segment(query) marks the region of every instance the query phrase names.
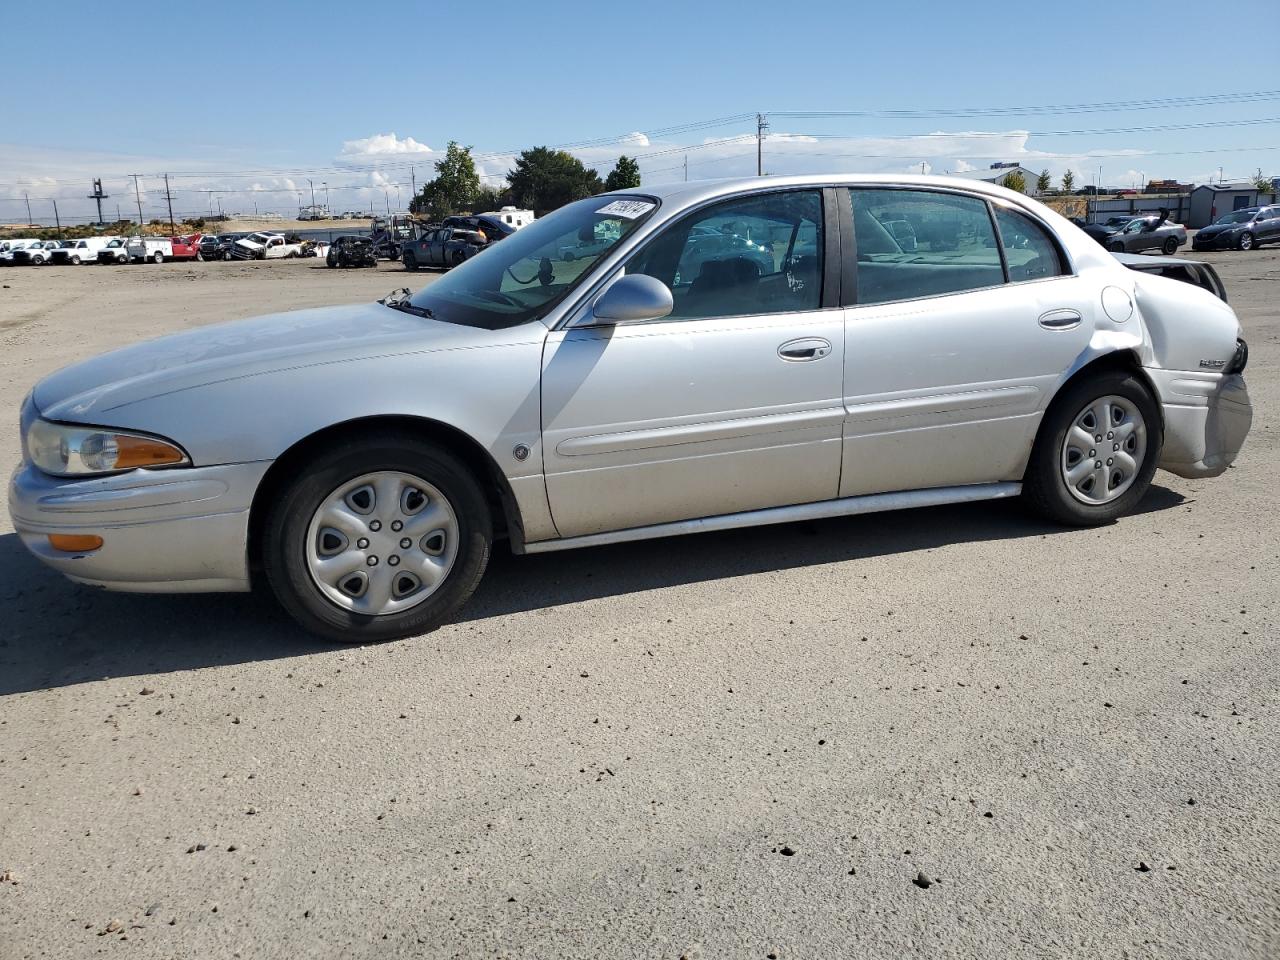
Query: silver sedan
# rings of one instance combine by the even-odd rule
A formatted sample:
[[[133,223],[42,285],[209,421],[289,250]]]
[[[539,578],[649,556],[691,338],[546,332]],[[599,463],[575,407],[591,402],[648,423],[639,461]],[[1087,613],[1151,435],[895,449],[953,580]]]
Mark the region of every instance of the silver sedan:
[[[1185,226],[1157,216],[1143,216],[1134,218],[1123,224],[1106,238],[1104,245],[1113,252],[1135,253],[1150,250],[1157,250],[1166,255],[1171,255],[1189,241]]]
[[[1231,308],[1211,291],[1125,266],[1044,205],[996,186],[932,177],[791,177],[674,184],[580,200],[529,226],[416,293],[400,291],[377,303],[284,313],[160,338],[66,368],[37,384],[21,410],[24,458],[8,488],[13,524],[31,553],[77,582],[130,591],[239,591],[262,578],[305,629],[342,641],[381,640],[420,633],[447,619],[475,590],[498,538],[523,553],[918,506],[1018,497],[1056,523],[1102,525],[1135,508],[1159,467],[1189,478],[1221,475],[1237,455],[1251,422],[1241,329]],[[607,239],[584,256],[575,245],[583,234]]]

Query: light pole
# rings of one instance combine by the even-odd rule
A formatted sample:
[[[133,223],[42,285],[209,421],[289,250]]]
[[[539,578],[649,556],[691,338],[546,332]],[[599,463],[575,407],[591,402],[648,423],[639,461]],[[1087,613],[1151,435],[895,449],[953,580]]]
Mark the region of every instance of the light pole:
[[[327,182],[321,182],[324,190],[326,201],[325,205],[327,214],[331,217],[332,213],[330,207],[329,188],[328,190]]]
[[[313,208],[315,204],[314,184],[310,178],[307,178],[310,186],[311,198],[311,204]]]

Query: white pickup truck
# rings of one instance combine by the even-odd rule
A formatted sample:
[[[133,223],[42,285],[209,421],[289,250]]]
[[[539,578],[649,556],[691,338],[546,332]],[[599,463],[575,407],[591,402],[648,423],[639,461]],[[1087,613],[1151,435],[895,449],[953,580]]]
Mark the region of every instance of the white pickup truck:
[[[129,238],[119,237],[109,239],[108,243],[97,252],[97,263],[102,264],[124,264],[129,262],[128,246],[130,242]]]
[[[127,251],[130,261],[139,262],[150,260],[158,264],[174,256],[171,238],[146,236],[131,238],[128,243]]]
[[[11,238],[6,240],[0,241],[0,266],[7,266],[13,264],[13,256],[15,252],[24,248],[27,246],[36,242],[35,238]]]
[[[246,237],[238,240],[233,245],[231,255],[234,260],[253,260],[295,258],[303,255],[303,244],[299,242],[289,242],[283,234],[275,233],[253,233]]]
[[[109,236],[98,236],[67,241],[65,245],[52,251],[50,257],[50,263],[57,264],[70,264],[93,263],[97,262],[99,252],[106,248],[111,241],[120,238]]]

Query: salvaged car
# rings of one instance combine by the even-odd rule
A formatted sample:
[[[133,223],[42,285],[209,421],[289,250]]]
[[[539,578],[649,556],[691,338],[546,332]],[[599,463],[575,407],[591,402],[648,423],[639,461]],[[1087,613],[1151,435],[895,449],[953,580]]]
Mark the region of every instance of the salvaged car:
[[[1211,225],[1197,231],[1192,243],[1193,250],[1235,249],[1246,250],[1255,249],[1265,243],[1280,241],[1280,205],[1267,206],[1241,209],[1225,215]]]
[[[1113,226],[1103,226],[1099,232],[1087,231],[1109,251],[1135,253],[1151,249],[1157,249],[1166,256],[1174,254],[1179,247],[1187,243],[1188,236],[1185,226],[1169,221],[1165,214],[1131,217]]]
[[[485,235],[478,231],[447,226],[428,230],[416,239],[407,240],[402,243],[401,259],[406,269],[415,270],[421,267],[454,267],[476,255],[488,245]]]
[[[477,588],[497,537],[524,554],[753,525],[1015,497],[1055,523],[1106,525],[1139,505],[1158,467],[1192,479],[1222,475],[1238,454],[1253,418],[1243,374],[1249,353],[1237,318],[1225,301],[1194,284],[1128,268],[1038,201],[997,186],[939,176],[804,176],[679,183],[593,197],[560,208],[412,294],[402,290],[376,303],[297,311],[178,333],[73,365],[39,381],[20,409],[24,459],[9,484],[9,508],[17,534],[34,556],[78,582],[142,592],[246,590],[263,580],[301,626],[328,639],[362,642],[414,635],[444,622]],[[559,252],[596,228],[614,242],[592,256],[563,260]],[[704,238],[739,237],[711,256]],[[910,223],[915,249],[903,249],[904,231],[887,223]]]
[[[330,245],[326,254],[326,263],[329,268],[369,266],[377,268],[377,261],[371,239],[367,236],[355,235],[339,235]]]

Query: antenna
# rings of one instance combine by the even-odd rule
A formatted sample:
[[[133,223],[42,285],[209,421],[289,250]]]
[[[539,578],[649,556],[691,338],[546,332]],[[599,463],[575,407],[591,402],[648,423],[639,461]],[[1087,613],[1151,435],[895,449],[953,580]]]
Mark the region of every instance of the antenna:
[[[109,195],[105,194],[103,190],[101,177],[93,179],[93,191],[88,198],[96,200],[98,215],[98,225],[103,224],[102,205],[102,200],[107,199]]]

